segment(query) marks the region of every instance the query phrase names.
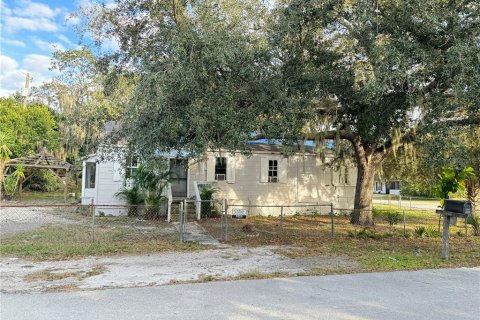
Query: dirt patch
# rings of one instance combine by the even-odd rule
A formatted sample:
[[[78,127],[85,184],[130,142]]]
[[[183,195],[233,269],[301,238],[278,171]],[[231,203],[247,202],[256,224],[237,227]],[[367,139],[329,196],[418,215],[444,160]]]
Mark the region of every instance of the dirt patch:
[[[37,229],[44,225],[55,224],[62,225],[75,223],[75,221],[67,218],[55,212],[55,210],[51,208],[37,207],[2,207],[0,210],[0,230],[2,235],[8,235]]]
[[[195,252],[174,252],[170,253],[135,256],[107,257],[93,257],[75,260],[63,261],[46,261],[34,263],[15,258],[0,258],[1,292],[39,292],[53,290],[64,287],[84,290],[123,287],[132,287],[203,281],[211,281],[221,279],[242,279],[309,274],[313,272],[324,273],[335,273],[336,269],[347,270],[354,270],[359,267],[354,261],[343,257],[327,257],[323,256],[299,258],[293,259],[279,253],[278,250],[287,250],[292,248],[280,246],[268,246],[255,248],[233,247],[226,247]]]

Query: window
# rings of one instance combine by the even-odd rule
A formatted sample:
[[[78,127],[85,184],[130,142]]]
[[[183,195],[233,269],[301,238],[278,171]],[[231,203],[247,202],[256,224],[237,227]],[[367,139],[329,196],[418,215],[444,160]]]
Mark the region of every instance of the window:
[[[276,160],[269,160],[268,175],[268,182],[278,182],[278,161]]]
[[[126,179],[131,178],[134,176],[137,171],[138,167],[138,159],[135,157],[129,157],[131,158],[127,160],[127,164],[125,173],[125,177]]]
[[[400,181],[391,181],[390,184],[390,189],[396,190],[400,190]]]
[[[85,178],[85,188],[95,188],[96,167],[96,163],[94,162],[88,162],[86,163]]]
[[[215,163],[215,180],[221,181],[226,180],[227,165],[227,161],[226,157],[217,157]]]

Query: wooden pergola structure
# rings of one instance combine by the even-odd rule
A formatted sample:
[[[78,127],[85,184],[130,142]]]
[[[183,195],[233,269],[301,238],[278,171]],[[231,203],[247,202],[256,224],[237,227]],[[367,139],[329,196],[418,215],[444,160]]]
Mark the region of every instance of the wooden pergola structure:
[[[23,166],[24,168],[45,169],[49,170],[50,172],[62,182],[64,189],[64,200],[66,201],[67,194],[68,174],[72,166],[71,164],[53,156],[47,152],[46,148],[43,148],[40,153],[30,156],[21,157],[13,159],[9,161],[5,164],[5,173],[7,172],[9,167]],[[31,173],[21,182],[24,183],[32,177],[33,173]]]

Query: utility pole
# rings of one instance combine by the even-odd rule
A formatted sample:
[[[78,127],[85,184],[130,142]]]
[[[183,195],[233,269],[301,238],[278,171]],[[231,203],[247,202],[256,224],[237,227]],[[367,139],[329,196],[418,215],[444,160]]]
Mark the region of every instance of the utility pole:
[[[26,78],[24,86],[22,91],[23,101],[23,106],[25,107],[27,104],[27,99],[29,91],[30,83],[30,75],[27,71],[26,76]]]

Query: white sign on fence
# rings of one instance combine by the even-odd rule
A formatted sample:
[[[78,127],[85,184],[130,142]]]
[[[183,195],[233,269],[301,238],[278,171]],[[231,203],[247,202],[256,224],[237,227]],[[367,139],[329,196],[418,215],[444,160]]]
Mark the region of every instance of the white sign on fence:
[[[237,219],[246,219],[247,215],[247,210],[245,209],[237,208],[233,208],[232,211],[232,218]]]

